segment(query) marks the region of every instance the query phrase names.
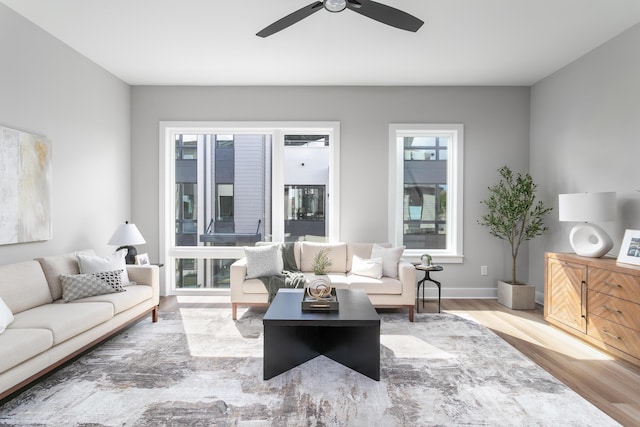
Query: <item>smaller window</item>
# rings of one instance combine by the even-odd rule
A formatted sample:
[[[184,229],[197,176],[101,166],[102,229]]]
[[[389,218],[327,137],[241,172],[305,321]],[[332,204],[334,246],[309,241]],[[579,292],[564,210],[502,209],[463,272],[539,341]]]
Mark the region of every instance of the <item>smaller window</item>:
[[[439,262],[462,262],[462,173],[463,125],[398,124],[390,126],[390,163],[389,167],[391,179],[389,192],[390,196],[389,227],[391,241],[406,248],[405,255],[418,257],[426,252],[439,259]]]

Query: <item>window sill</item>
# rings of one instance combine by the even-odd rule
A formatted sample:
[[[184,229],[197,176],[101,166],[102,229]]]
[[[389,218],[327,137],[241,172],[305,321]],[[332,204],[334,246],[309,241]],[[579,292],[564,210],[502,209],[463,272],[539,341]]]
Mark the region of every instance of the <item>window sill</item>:
[[[464,262],[464,256],[457,254],[440,254],[423,250],[404,250],[403,258],[411,262],[421,262],[421,256],[425,253],[429,253],[432,257],[432,262],[435,264],[460,264]]]

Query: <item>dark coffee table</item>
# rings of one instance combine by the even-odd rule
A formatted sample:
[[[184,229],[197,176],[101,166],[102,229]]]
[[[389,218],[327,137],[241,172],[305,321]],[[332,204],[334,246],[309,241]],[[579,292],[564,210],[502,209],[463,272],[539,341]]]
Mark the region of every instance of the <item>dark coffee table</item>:
[[[361,290],[336,289],[339,306],[339,311],[323,312],[302,312],[301,305],[304,290],[299,289],[280,289],[263,317],[264,333],[264,380],[269,379],[318,356],[323,355],[377,381],[380,377],[380,318],[365,292]]]

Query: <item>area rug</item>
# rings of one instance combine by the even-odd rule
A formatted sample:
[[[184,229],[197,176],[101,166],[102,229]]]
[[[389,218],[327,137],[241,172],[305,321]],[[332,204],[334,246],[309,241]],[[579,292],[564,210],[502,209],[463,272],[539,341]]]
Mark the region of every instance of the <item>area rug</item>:
[[[239,310],[239,321],[231,320],[229,307],[214,308],[184,307],[174,312],[161,313],[159,322],[154,324],[145,319],[27,390],[0,408],[0,425],[111,426],[363,426],[598,426],[617,425],[614,421],[484,327],[468,319],[450,314],[419,314],[414,323],[408,322],[406,313],[383,313],[381,329],[381,381],[375,381],[322,356],[267,381],[262,380],[262,309]]]

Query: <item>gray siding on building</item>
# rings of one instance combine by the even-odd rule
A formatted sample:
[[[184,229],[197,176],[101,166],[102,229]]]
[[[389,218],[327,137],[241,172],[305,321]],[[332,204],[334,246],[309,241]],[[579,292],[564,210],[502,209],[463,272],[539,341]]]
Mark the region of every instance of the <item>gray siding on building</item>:
[[[235,158],[234,211],[235,233],[255,233],[257,228],[258,220],[263,221],[260,230],[264,238],[265,204],[266,175],[265,166],[266,147],[262,135],[236,135],[234,142]]]

